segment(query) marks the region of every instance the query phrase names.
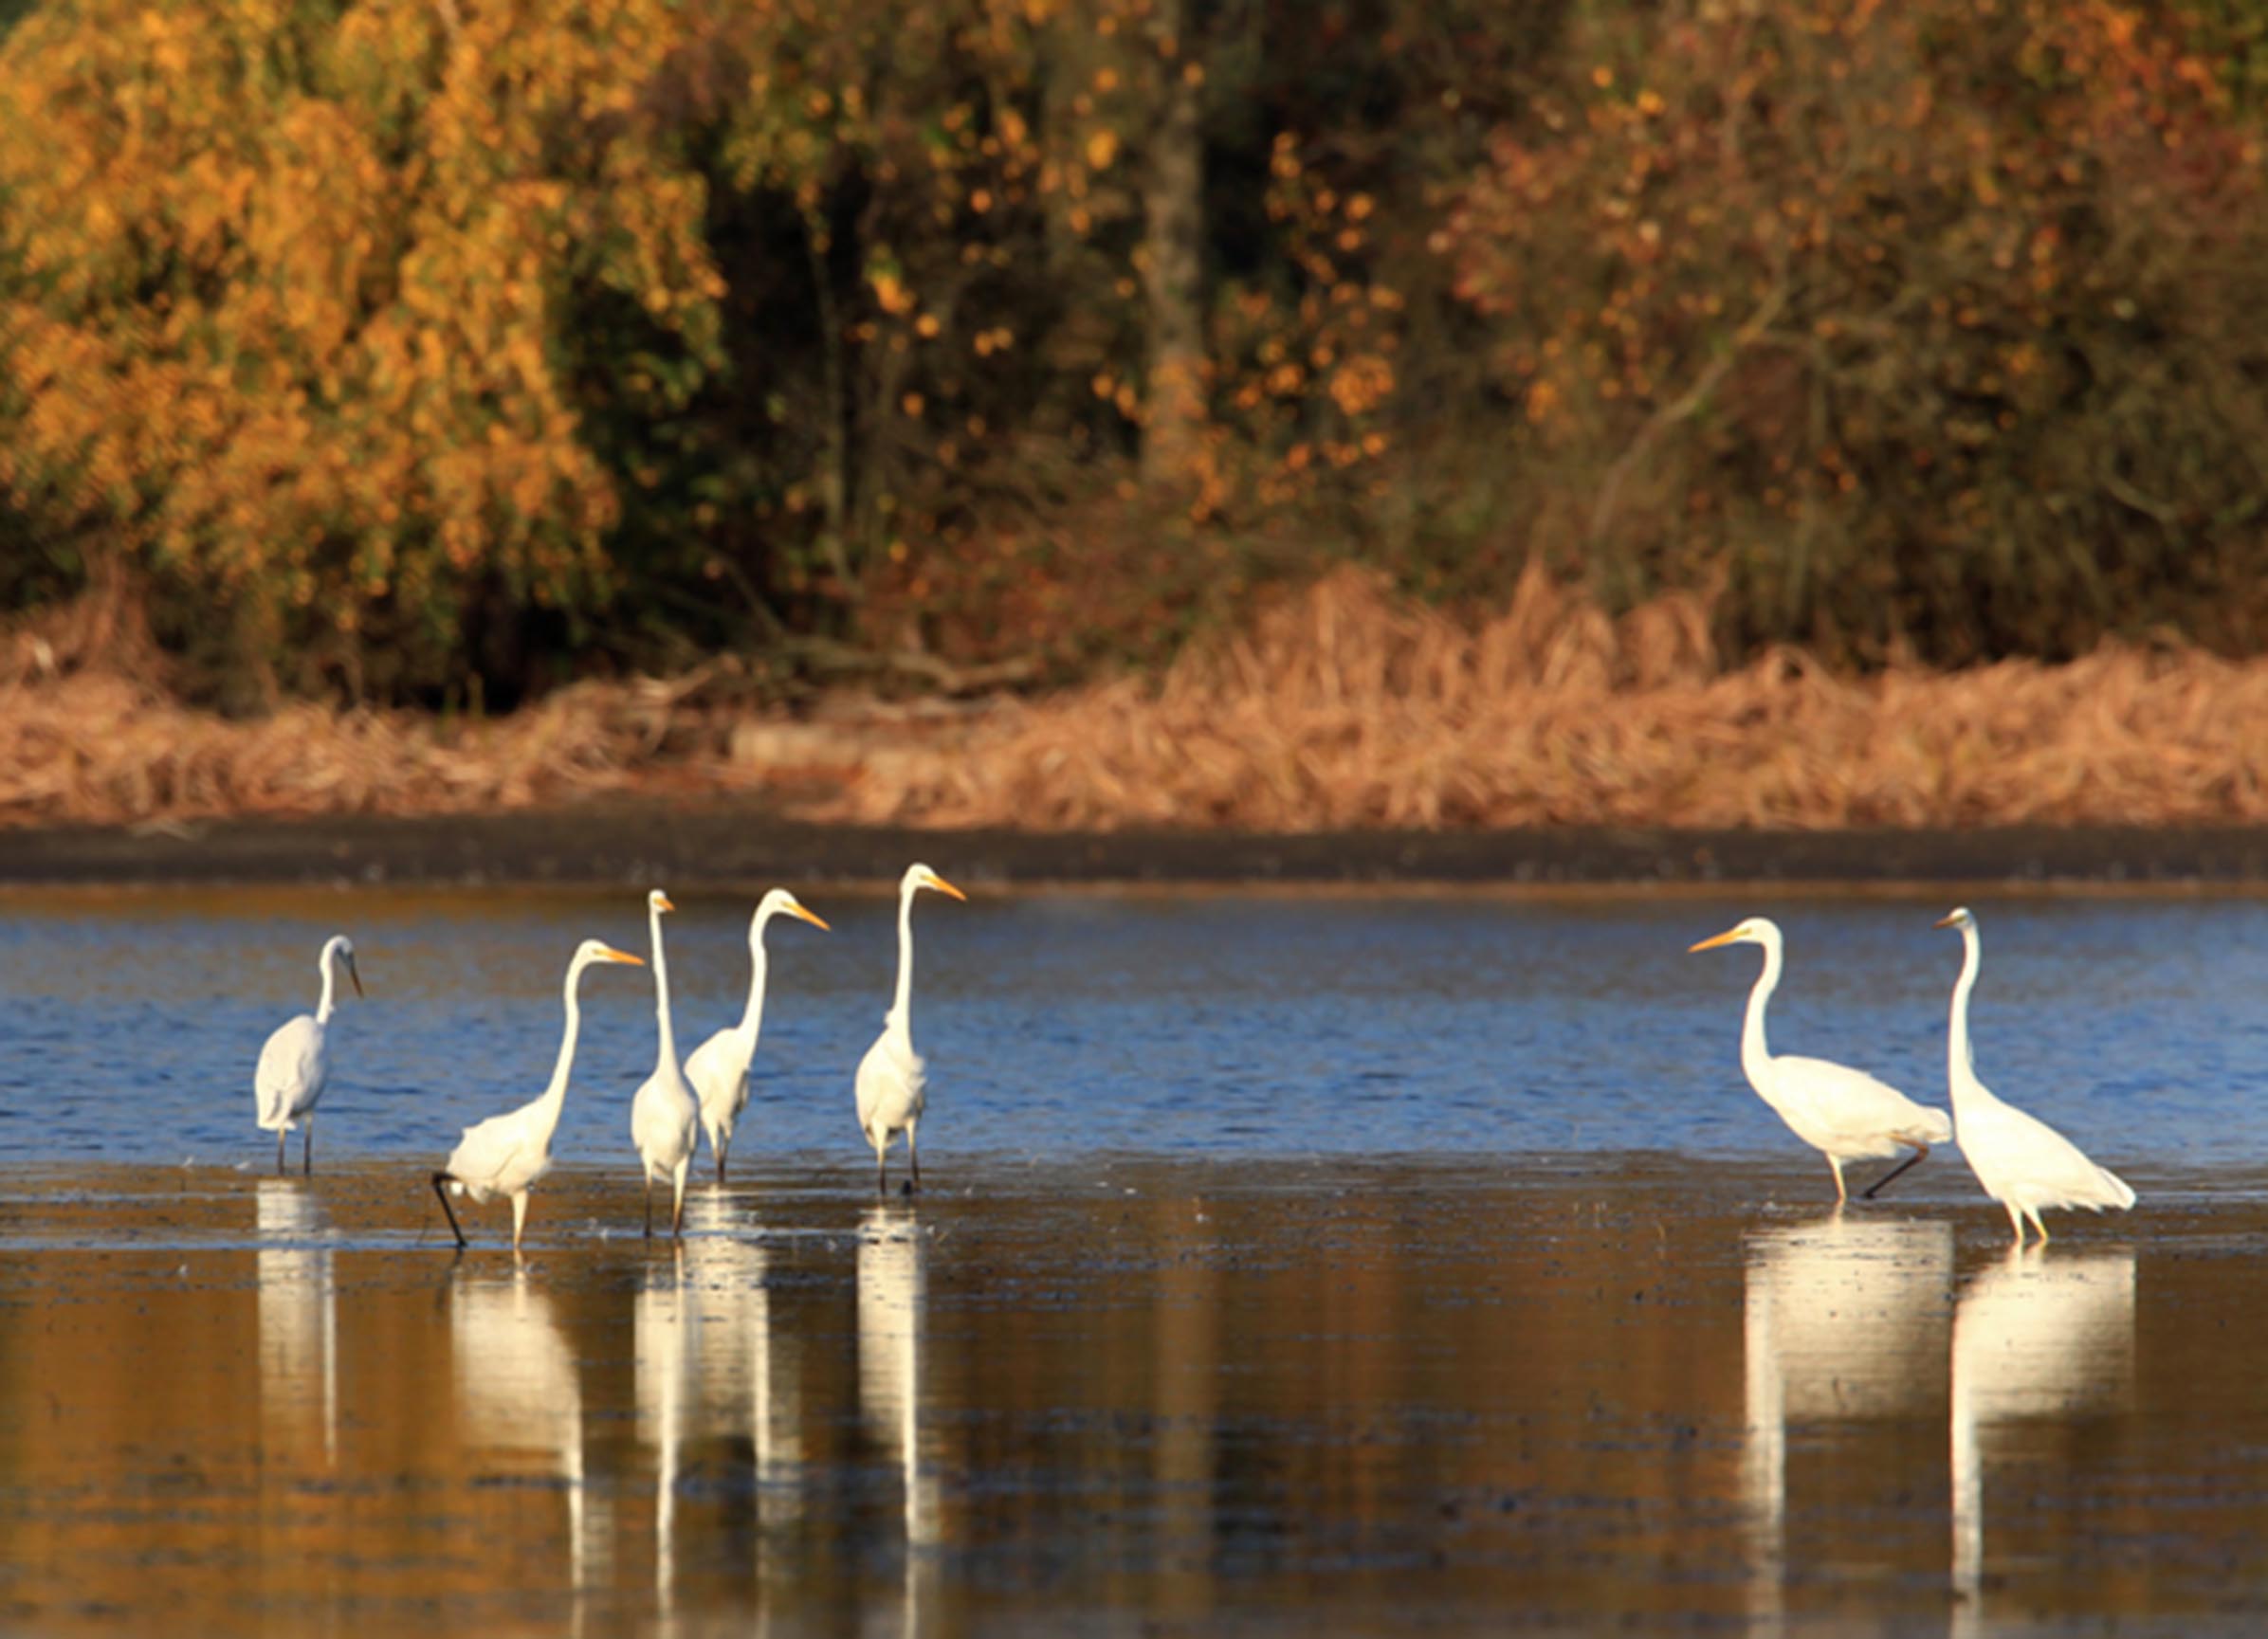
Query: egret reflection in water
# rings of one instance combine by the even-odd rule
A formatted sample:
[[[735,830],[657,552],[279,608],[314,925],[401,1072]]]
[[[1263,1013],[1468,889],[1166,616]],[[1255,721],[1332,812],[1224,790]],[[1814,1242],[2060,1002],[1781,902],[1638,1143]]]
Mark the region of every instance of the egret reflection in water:
[[[2011,1445],[2021,1424],[2063,1422],[2129,1410],[2134,1398],[2135,1263],[2131,1249],[2076,1255],[2012,1247],[2004,1259],[1977,1272],[1962,1291],[1953,1321],[1951,1354],[1952,1582],[1957,1597],[1955,1632],[1982,1631],[1988,1466],[1996,1446]]]
[[[470,1277],[460,1266],[448,1290],[455,1399],[465,1449],[487,1467],[503,1459],[532,1460],[534,1471],[558,1479],[565,1497],[571,1587],[576,1593],[608,1578],[612,1555],[607,1551],[603,1504],[594,1512],[589,1486],[582,1388],[576,1358],[548,1294],[531,1281],[524,1268],[506,1279]]]
[[[1945,1408],[1953,1236],[1946,1222],[1873,1222],[1836,1211],[1813,1222],[1755,1232],[1747,1238],[1744,1295],[1744,1373],[1747,1433],[1743,1473],[1757,1587],[1766,1610],[1777,1611],[1785,1575],[1787,1430],[1790,1424],[1930,1418]]]
[[[256,1205],[259,1244],[257,1258],[260,1376],[263,1422],[270,1436],[310,1418],[319,1424],[325,1466],[335,1466],[338,1459],[338,1373],[336,1285],[328,1230],[316,1196],[303,1183],[284,1178],[258,1179]]]
[[[760,1242],[761,1225],[738,1201],[720,1191],[703,1191],[689,1198],[683,1258],[692,1308],[693,1371],[698,1435],[749,1438],[765,1523],[779,1523],[800,1512],[803,1448],[798,1339],[780,1322],[768,1284],[774,1273],[772,1256]]]
[[[633,1302],[636,1430],[639,1442],[655,1453],[654,1583],[659,1609],[666,1620],[673,1608],[676,1575],[676,1496],[686,1433],[686,1412],[694,1354],[690,1339],[686,1269],[682,1255],[673,1243],[668,1260],[647,1268]]]
[[[926,1247],[919,1220],[911,1209],[876,1204],[864,1217],[856,1263],[859,1406],[869,1433],[898,1463],[903,1477],[905,1546],[903,1630],[907,1636],[921,1631],[922,1593],[936,1573],[934,1548],[938,1540],[938,1480],[923,1455],[921,1432],[926,1294]]]

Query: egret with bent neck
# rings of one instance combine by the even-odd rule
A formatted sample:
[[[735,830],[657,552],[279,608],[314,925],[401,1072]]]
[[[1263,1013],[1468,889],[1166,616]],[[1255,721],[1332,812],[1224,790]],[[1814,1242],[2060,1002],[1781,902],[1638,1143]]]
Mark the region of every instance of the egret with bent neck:
[[[431,1181],[461,1251],[468,1245],[448,1199],[449,1193],[467,1195],[481,1205],[499,1195],[510,1198],[513,1209],[513,1250],[521,1253],[529,1193],[552,1166],[551,1143],[562,1112],[579,1033],[578,988],[582,974],[592,964],[604,962],[644,965],[642,959],[592,938],[580,943],[568,968],[563,985],[564,1029],[552,1078],[544,1092],[528,1104],[467,1127],[444,1168],[433,1173]]]
[[[312,1115],[325,1089],[329,1066],[329,1024],[335,1011],[337,967],[342,965],[358,996],[363,993],[351,941],[341,934],[327,939],[318,959],[321,992],[315,1014],[298,1014],[274,1031],[265,1044],[255,1070],[256,1119],[259,1128],[277,1132],[277,1172],[284,1173],[286,1135],[296,1126],[304,1124],[303,1175],[311,1175]]]
[[[768,969],[764,939],[766,924],[777,915],[791,915],[827,931],[829,924],[802,905],[794,894],[780,887],[768,892],[752,917],[748,938],[751,964],[751,982],[743,1015],[738,1026],[720,1030],[699,1046],[686,1063],[685,1073],[699,1100],[702,1120],[716,1163],[719,1186],[725,1182],[727,1156],[736,1126],[749,1098],[749,1070],[759,1041],[765,1001]]]
[[[1797,1136],[1825,1155],[1835,1177],[1838,1205],[1848,1200],[1842,1166],[1851,1160],[1896,1157],[1902,1147],[1912,1153],[1863,1192],[1868,1199],[1928,1155],[1930,1145],[1951,1141],[1954,1126],[1944,1111],[1921,1105],[1870,1074],[1827,1060],[1770,1053],[1765,1036],[1765,1010],[1782,975],[1783,944],[1780,928],[1767,918],[1749,918],[1726,932],[1690,946],[1689,954],[1735,943],[1758,944],[1765,950],[1764,967],[1748,999],[1742,1042],[1742,1067],[1759,1096],[1777,1112]]]

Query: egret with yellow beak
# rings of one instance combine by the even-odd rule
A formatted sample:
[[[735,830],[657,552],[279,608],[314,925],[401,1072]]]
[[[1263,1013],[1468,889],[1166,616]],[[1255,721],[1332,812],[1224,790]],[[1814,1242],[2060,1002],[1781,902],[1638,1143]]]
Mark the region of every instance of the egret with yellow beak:
[[[1765,1010],[1783,974],[1783,945],[1780,928],[1767,918],[1749,918],[1726,932],[1690,946],[1689,954],[1737,943],[1760,944],[1765,952],[1763,970],[1749,996],[1742,1040],[1741,1064],[1754,1090],[1803,1141],[1823,1152],[1834,1175],[1839,1205],[1848,1200],[1843,1165],[1854,1160],[1895,1157],[1903,1148],[1912,1153],[1863,1192],[1868,1199],[1928,1155],[1930,1145],[1952,1141],[1954,1125],[1943,1110],[1923,1106],[1872,1075],[1827,1060],[1769,1052],[1765,1030]]]
[[[1981,968],[1981,943],[1974,915],[1964,906],[1937,920],[1935,927],[1959,929],[1965,945],[1964,963],[1951,996],[1948,1039],[1948,1082],[1962,1149],[1984,1192],[2007,1211],[2019,1247],[2026,1240],[2025,1219],[2038,1229],[2042,1246],[2049,1236],[2039,1212],[2044,1207],[2130,1210],[2137,1196],[2121,1178],[2094,1163],[2061,1133],[1993,1094],[1974,1073],[1967,1008]]]
[[[899,964],[895,995],[881,1034],[861,1060],[855,1078],[856,1109],[860,1127],[876,1153],[876,1193],[886,1193],[886,1158],[889,1138],[902,1130],[906,1136],[910,1172],[909,1190],[920,1190],[920,1175],[916,1140],[919,1120],[925,1106],[924,1061],[914,1051],[909,1023],[913,953],[911,913],[915,893],[929,888],[965,901],[966,896],[925,865],[916,863],[907,869],[901,881],[899,913]]]
[[[776,915],[792,915],[826,931],[830,924],[802,905],[795,895],[782,887],[768,892],[754,913],[747,937],[753,974],[743,1014],[739,1026],[719,1030],[695,1049],[685,1065],[685,1075],[695,1090],[716,1166],[719,1185],[725,1181],[726,1160],[734,1131],[749,1097],[749,1070],[758,1045],[765,1001],[768,963],[764,943],[765,926]]]
[[[444,1168],[433,1173],[431,1180],[460,1250],[468,1245],[449,1202],[450,1193],[467,1195],[478,1204],[501,1195],[511,1199],[513,1210],[513,1247],[516,1256],[521,1252],[530,1190],[552,1167],[551,1143],[562,1112],[579,1033],[578,987],[584,971],[597,962],[644,965],[642,959],[593,938],[580,943],[568,968],[564,983],[564,1032],[551,1080],[543,1094],[531,1102],[466,1128]]]

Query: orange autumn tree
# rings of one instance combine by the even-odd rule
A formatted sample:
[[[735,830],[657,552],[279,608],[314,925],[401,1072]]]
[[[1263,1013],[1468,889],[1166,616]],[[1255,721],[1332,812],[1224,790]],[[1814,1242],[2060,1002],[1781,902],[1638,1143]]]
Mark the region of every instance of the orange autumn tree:
[[[768,408],[739,440],[738,458],[752,464],[749,516],[774,550],[742,544],[735,567],[797,599],[858,605],[869,640],[887,646],[924,642],[914,628],[966,605],[1022,602],[1054,572],[1000,527],[1003,516],[1026,525],[1080,485],[1079,470],[1131,458],[1143,440],[1150,396],[1144,375],[1144,191],[1153,104],[1161,83],[1185,68],[1148,0],[955,0],[922,6],[850,0],[833,5],[779,4],[745,30],[748,87],[728,121],[720,168],[731,203],[721,258],[745,321],[733,339],[767,375]]]
[[[2268,299],[2268,171],[2258,123],[2234,100],[2207,17],[2093,1],[1812,0],[1759,8],[1676,4],[1584,9],[1527,117],[1500,125],[1488,161],[1454,197],[1436,241],[1459,298],[1488,323],[1487,355],[1507,410],[1506,464],[1538,543],[1619,604],[1721,576],[1723,634],[1742,646],[1790,639],[1865,658],[1908,644],[1937,660],[2078,652],[2103,633],[2169,626],[2239,647],[2264,630],[2258,588],[2268,547],[2268,346],[2257,319]]]
[[[594,455],[581,423],[594,373],[613,404],[662,406],[687,393],[716,357],[719,282],[702,236],[704,183],[684,160],[669,66],[688,44],[689,13],[659,0],[530,0],[502,6],[389,0],[344,9],[304,0],[187,0],[171,8],[78,0],[39,8],[0,46],[0,483],[30,528],[133,557],[210,611],[234,664],[284,666],[287,682],[388,692],[450,682],[467,619],[485,599],[586,613],[607,595],[604,538],[623,507],[617,481]],[[602,303],[636,314],[636,329],[596,355],[575,332],[577,316]]]

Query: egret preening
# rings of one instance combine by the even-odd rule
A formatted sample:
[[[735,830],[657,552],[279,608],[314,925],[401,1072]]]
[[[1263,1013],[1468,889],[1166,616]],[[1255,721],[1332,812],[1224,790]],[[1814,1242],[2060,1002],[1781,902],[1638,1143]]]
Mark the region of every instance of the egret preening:
[[[1824,1153],[1834,1175],[1839,1204],[1848,1200],[1842,1168],[1846,1161],[1895,1157],[1903,1147],[1912,1153],[1863,1192],[1867,1199],[1928,1155],[1930,1145],[1953,1140],[1953,1123],[1943,1110],[1920,1105],[1872,1075],[1830,1061],[1793,1055],[1773,1055],[1766,1045],[1765,1010],[1783,974],[1783,945],[1780,928],[1767,918],[1750,918],[1724,933],[1690,946],[1689,954],[1735,943],[1753,943],[1765,948],[1764,966],[1748,1000],[1742,1042],[1742,1066],[1755,1090],[1802,1140]]]
[[[855,1079],[856,1109],[861,1129],[874,1148],[877,1160],[877,1193],[886,1193],[886,1156],[890,1136],[903,1130],[907,1138],[911,1189],[921,1187],[915,1135],[924,1107],[924,1067],[911,1042],[910,1009],[913,955],[911,915],[914,894],[927,887],[965,901],[966,896],[924,865],[915,864],[907,868],[901,882],[899,912],[899,963],[895,999],[886,1017],[884,1030],[860,1062]]]
[[[483,1204],[500,1194],[510,1198],[513,1209],[513,1246],[516,1255],[521,1251],[529,1191],[552,1167],[551,1142],[561,1115],[579,1033],[578,984],[585,970],[598,961],[644,966],[642,958],[614,949],[596,939],[587,939],[578,947],[567,970],[564,985],[565,1023],[559,1051],[549,1085],[538,1100],[464,1129],[462,1139],[432,1181],[460,1250],[468,1245],[448,1198],[451,1191]]]
[[[716,1162],[719,1185],[725,1179],[727,1155],[737,1121],[749,1098],[748,1073],[759,1040],[767,983],[767,958],[763,941],[765,926],[776,915],[790,914],[827,931],[829,924],[801,904],[793,893],[777,887],[766,894],[752,917],[748,938],[753,972],[745,1009],[739,1026],[717,1031],[691,1053],[684,1071],[698,1096],[701,1115]]]
[[[686,1080],[676,1056],[661,917],[675,908],[666,894],[657,888],[649,894],[651,963],[655,979],[659,1047],[655,1069],[636,1092],[631,1110],[631,1131],[645,1172],[645,1233],[652,1233],[651,1191],[656,1178],[668,1178],[673,1188],[672,1234],[681,1234],[686,1178],[698,1139],[699,1103]]]
[[[1933,924],[1959,929],[1965,945],[1964,963],[1949,1004],[1948,1082],[1962,1149],[1984,1192],[2006,1210],[2020,1246],[2024,1242],[2027,1217],[2044,1245],[2049,1236],[2039,1211],[2046,1207],[2129,1210],[2136,1198],[2133,1191],[2114,1175],[2092,1162],[2075,1144],[2046,1123],[2003,1101],[1984,1086],[1975,1074],[1968,1025],[1968,1004],[1981,966],[1981,946],[1974,915],[1962,906]]]
[[[324,1090],[328,1070],[328,1025],[336,1007],[336,965],[342,964],[359,997],[363,993],[351,941],[341,934],[327,940],[320,956],[320,993],[316,1013],[297,1015],[273,1032],[265,1045],[255,1070],[257,1126],[278,1134],[278,1175],[284,1173],[286,1134],[304,1122],[303,1173],[311,1174],[312,1115]]]

